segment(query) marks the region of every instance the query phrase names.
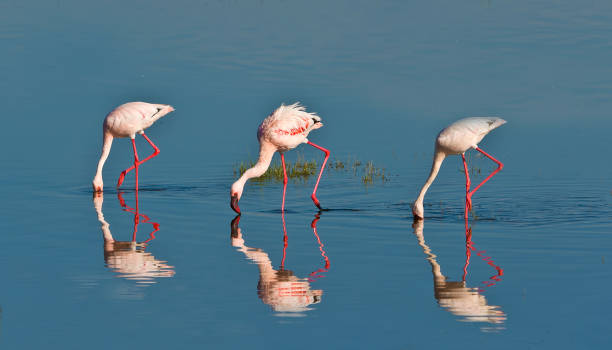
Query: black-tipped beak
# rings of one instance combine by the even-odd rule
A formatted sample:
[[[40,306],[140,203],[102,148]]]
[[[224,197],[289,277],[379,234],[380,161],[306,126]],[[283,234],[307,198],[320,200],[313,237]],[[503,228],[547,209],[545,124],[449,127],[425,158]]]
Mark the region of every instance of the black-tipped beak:
[[[231,195],[230,206],[236,213],[240,215],[241,213],[240,209],[238,205],[238,197],[237,195],[233,195],[232,197]]]
[[[241,216],[239,213],[231,222],[231,237],[234,238],[238,238],[238,227]]]

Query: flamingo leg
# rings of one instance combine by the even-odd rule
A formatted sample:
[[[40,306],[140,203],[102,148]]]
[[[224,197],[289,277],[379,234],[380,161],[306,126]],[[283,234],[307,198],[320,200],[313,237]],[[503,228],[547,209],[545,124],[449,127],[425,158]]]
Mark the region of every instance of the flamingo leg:
[[[135,189],[137,193],[138,191],[138,172],[139,160],[136,147],[135,140],[133,137],[132,142],[134,154],[134,166],[133,166],[135,170]]]
[[[283,195],[282,202],[281,211],[284,212],[285,202],[286,189],[288,181],[288,179],[286,171],[286,167],[285,162],[284,153],[280,153],[283,170],[283,176],[284,174],[283,183]]]
[[[465,217],[467,221],[468,215],[468,211],[472,210],[471,209],[471,195],[469,198],[468,196],[470,189],[471,182],[469,176],[469,172],[468,168],[464,154],[461,154],[462,159],[466,178],[466,194],[465,213]]]
[[[319,210],[323,210],[320,205],[319,201],[316,196],[316,192],[323,172],[325,168],[326,163],[330,155],[330,151],[309,141],[307,143],[312,146],[324,152],[325,154],[325,158],[322,165],[321,169],[312,194],[311,198],[316,206],[317,206]]]
[[[496,169],[486,178],[472,190],[467,193],[467,200],[470,204],[471,207],[471,198],[474,192],[475,192],[485,183],[496,174],[501,170],[503,169],[503,163],[502,163],[481,149],[477,147],[476,150],[480,152],[487,157],[493,161],[498,165],[497,169]]]
[[[147,161],[158,155],[160,152],[159,148],[148,138],[144,132],[140,135],[142,135],[154,149],[154,152],[149,156],[141,161],[140,160],[138,165],[142,164]],[[117,187],[120,187],[124,180],[127,173],[134,169],[135,169],[136,165],[135,165],[128,168],[121,173],[119,178],[118,180]]]

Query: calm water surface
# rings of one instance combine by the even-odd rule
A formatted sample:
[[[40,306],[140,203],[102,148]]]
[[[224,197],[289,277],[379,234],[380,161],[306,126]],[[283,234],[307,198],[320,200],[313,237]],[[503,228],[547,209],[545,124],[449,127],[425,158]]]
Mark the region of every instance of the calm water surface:
[[[2,120],[0,190],[0,346],[4,349],[140,347],[157,348],[319,348],[446,349],[451,347],[599,349],[609,348],[612,228],[612,166],[609,160],[612,96],[612,5],[606,1],[439,1],[427,3],[344,1],[259,1],[248,4],[234,1],[100,1],[0,1]],[[228,206],[228,192],[237,163],[257,157],[256,125],[278,105],[299,100],[324,118],[325,127],[312,133],[309,139],[333,151],[331,159],[346,161],[346,170],[327,170],[317,196],[328,210],[318,214],[309,198],[314,179],[289,183],[286,215],[280,214],[281,182],[249,183],[240,204],[244,213],[238,221]],[[462,215],[464,177],[459,156],[448,158],[425,200],[426,222],[413,225],[409,207],[429,172],[435,134],[453,120],[470,115],[498,115],[509,121],[479,145],[505,164],[505,168],[474,195],[474,217],[466,224]],[[111,185],[132,160],[130,141],[117,139],[104,169],[105,195],[92,198],[90,188],[101,145],[100,126],[105,114],[117,105],[133,99],[172,104],[177,109],[146,132],[161,149],[160,156],[140,167],[140,191],[135,194],[131,175],[119,193]],[[384,169],[389,181],[365,185],[347,160],[358,159]],[[494,164],[474,154],[470,156],[477,181],[494,169]],[[300,152],[307,159],[323,160],[320,151],[301,145]],[[140,155],[147,155],[150,147],[139,137]]]

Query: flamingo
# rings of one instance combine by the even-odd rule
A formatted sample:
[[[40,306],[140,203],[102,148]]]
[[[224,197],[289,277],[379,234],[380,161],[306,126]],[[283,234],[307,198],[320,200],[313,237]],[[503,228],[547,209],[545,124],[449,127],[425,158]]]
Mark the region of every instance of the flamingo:
[[[439,133],[436,140],[433,161],[429,176],[422,188],[418,197],[413,205],[412,210],[415,219],[423,219],[424,215],[423,202],[425,194],[429,187],[433,182],[437,175],[441,165],[446,156],[457,154],[461,155],[463,162],[466,179],[466,193],[465,218],[467,218],[472,204],[471,197],[481,186],[503,168],[503,164],[499,161],[478,147],[478,143],[492,130],[506,123],[503,119],[495,117],[472,117],[459,120],[448,126]],[[471,182],[469,177],[467,164],[465,158],[465,152],[471,148],[475,149],[490,159],[498,165],[497,169],[495,170],[476,187],[470,191]]]
[[[285,165],[284,152],[295,148],[302,143],[306,143],[324,152],[325,158],[321,167],[311,198],[315,205],[321,210],[320,202],[315,195],[326,163],[330,155],[330,151],[309,141],[307,137],[310,132],[323,126],[320,117],[314,113],[306,112],[304,107],[297,102],[291,105],[282,105],[278,108],[261,123],[258,129],[258,138],[260,145],[259,159],[255,165],[244,172],[240,178],[232,184],[230,191],[230,206],[237,214],[241,213],[238,203],[241,198],[245,183],[251,178],[258,177],[264,174],[268,168],[275,152],[280,153],[283,170],[283,195],[281,211],[284,212],[286,188],[288,180]]]
[[[131,138],[134,154],[134,165],[128,168],[121,173],[116,187],[120,187],[124,180],[127,173],[135,168],[136,190],[138,190],[138,166],[161,153],[159,149],[145,134],[144,130],[152,125],[157,120],[175,110],[172,106],[168,105],[154,104],[142,102],[128,102],[116,108],[107,115],[103,124],[103,141],[102,152],[98,164],[96,173],[93,182],[93,188],[94,192],[102,192],[103,188],[102,169],[110,151],[113,139],[116,137],[122,138],[127,137]],[[135,143],[135,137],[136,133],[140,133],[154,149],[154,153],[140,162]]]

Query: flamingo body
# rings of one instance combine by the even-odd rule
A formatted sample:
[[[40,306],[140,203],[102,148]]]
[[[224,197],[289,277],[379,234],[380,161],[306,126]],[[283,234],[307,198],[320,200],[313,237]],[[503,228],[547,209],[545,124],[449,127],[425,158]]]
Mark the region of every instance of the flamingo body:
[[[314,113],[306,112],[304,107],[297,103],[288,106],[282,105],[273,113],[262,121],[258,129],[258,139],[261,144],[267,143],[274,147],[277,151],[282,152],[290,150],[295,148],[301,144],[308,142],[307,135],[313,130],[322,127],[321,118]]]
[[[472,117],[459,120],[445,128],[440,132],[436,140],[436,147],[448,155],[455,154],[462,154],[471,148],[476,149],[480,141],[492,130],[506,123],[503,119],[495,117]]]
[[[415,219],[424,219],[423,201],[426,192],[435,179],[442,163],[446,156],[458,154],[462,156],[466,178],[466,206],[465,217],[471,206],[471,196],[483,184],[499,171],[503,168],[503,164],[483,151],[478,147],[478,143],[492,130],[506,123],[506,120],[496,117],[471,117],[458,120],[442,130],[436,138],[434,156],[430,174],[422,188],[417,199],[414,203],[412,209]],[[470,148],[477,150],[498,164],[498,168],[494,172],[471,191],[470,190],[470,181],[464,155]]]
[[[251,178],[258,177],[264,174],[271,162],[274,153],[278,151],[280,153],[284,169],[285,165],[283,152],[293,149],[303,143],[307,143],[321,150],[326,153],[326,157],[320,172],[315,188],[311,197],[316,205],[320,208],[318,200],[316,198],[316,191],[326,161],[329,156],[329,151],[310,142],[307,137],[312,130],[317,129],[323,126],[320,117],[314,113],[306,112],[305,107],[297,103],[286,105],[282,104],[259,125],[257,136],[260,144],[260,149],[258,162],[251,168],[246,171],[237,181],[232,184],[230,191],[230,205],[233,210],[240,214],[238,202],[241,198],[245,183]],[[287,181],[286,172],[284,172],[284,186],[282,210],[284,210],[284,198]]]
[[[103,192],[102,168],[110,152],[112,142],[114,138],[123,138],[127,137],[131,138],[134,149],[135,161],[134,166],[121,173],[117,187],[121,185],[126,174],[132,169],[136,169],[136,178],[137,176],[137,167],[158,154],[159,150],[148,137],[144,134],[144,130],[151,126],[157,120],[175,110],[172,106],[168,105],[154,104],[142,102],[130,102],[119,106],[109,113],[106,117],[103,123],[103,142],[102,153],[100,158],[95,176],[92,183],[94,192]],[[134,140],[137,133],[142,135],[151,145],[155,150],[154,154],[139,162]],[[138,183],[136,179],[136,188]]]
[[[159,119],[174,110],[171,106],[154,104],[142,102],[130,102],[119,106],[109,113],[104,120],[103,129],[105,133],[108,132],[114,137],[125,138],[127,137],[134,138],[137,133],[141,133],[155,123]]]

